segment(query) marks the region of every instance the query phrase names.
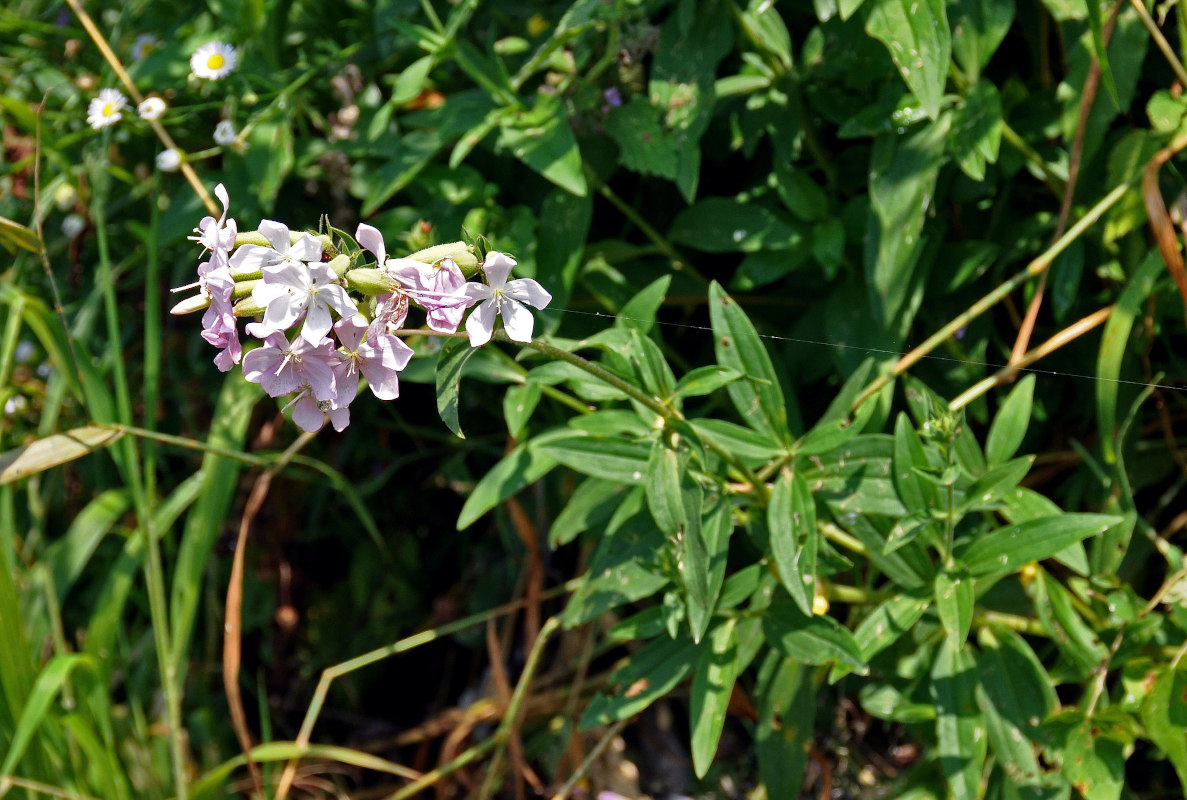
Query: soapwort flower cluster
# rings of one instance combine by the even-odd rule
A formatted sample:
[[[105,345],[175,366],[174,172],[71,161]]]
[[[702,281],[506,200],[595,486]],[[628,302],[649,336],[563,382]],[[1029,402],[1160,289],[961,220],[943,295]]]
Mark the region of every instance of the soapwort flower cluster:
[[[192,238],[204,248],[197,281],[172,291],[197,289],[199,293],[173,306],[174,315],[202,311],[203,339],[219,350],[213,361],[224,372],[240,364],[246,380],[259,384],[271,397],[294,396],[290,402],[294,422],[305,431],[316,431],[328,420],[339,432],[349,424],[349,405],[357,395],[361,375],[378,399],[391,400],[399,395],[398,373],[406,367],[415,351],[395,333],[404,327],[411,307],[424,310],[427,330],[451,335],[464,323],[471,346],[478,347],[492,339],[496,318],[501,316],[508,339],[530,342],[535,321],[527,307],[546,308],[552,297],[535,279],[508,279],[516,261],[505,253],[489,252],[481,266],[487,283],[467,279],[480,271],[473,248],[461,242],[434,246],[405,257],[390,257],[380,230],[361,223],[356,232],[357,252],[339,252],[330,237],[294,232],[281,222],[263,219],[254,232],[240,233],[236,221],[228,216],[229,196],[221,183],[214,192],[224,208],[220,217],[203,217]],[[245,352],[239,333],[239,318],[260,318],[245,325],[245,332],[263,344]]]

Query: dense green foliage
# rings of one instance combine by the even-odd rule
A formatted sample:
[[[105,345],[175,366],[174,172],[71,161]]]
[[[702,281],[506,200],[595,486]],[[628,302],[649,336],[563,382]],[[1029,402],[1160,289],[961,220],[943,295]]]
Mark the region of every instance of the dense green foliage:
[[[214,797],[261,782],[265,795],[412,791],[419,771],[458,797],[583,789],[782,799],[835,788],[849,796],[1056,798],[1176,797],[1187,787],[1187,567],[1183,561],[1185,271],[1178,238],[1187,191],[1176,155],[1187,143],[1183,18],[1177,5],[1082,0],[641,0],[91,3],[92,33],[69,4],[19,0],[0,11],[4,170],[0,200],[0,406],[0,793],[118,798]],[[339,237],[365,220],[409,252],[454,239],[509,253],[553,294],[530,348],[420,335],[397,401],[357,400],[346,432],[299,436],[284,408],[235,371],[220,374],[193,318],[168,316],[169,288],[193,282],[199,248],[185,238],[206,210],[185,176],[153,167],[166,143],[128,106],[120,123],[92,131],[86,107],[100,88],[123,87],[95,37],[106,39],[138,88],[169,101],[162,123],[205,190],[225,183],[241,232],[269,217]],[[239,63],[221,81],[189,77],[191,52],[212,39],[235,45]],[[614,784],[596,746],[623,735],[643,783]],[[249,776],[237,734],[250,732],[261,775]],[[219,121],[232,123],[234,141],[209,144]],[[144,33],[160,39],[146,56],[131,53]],[[660,734],[679,755],[656,757]]]

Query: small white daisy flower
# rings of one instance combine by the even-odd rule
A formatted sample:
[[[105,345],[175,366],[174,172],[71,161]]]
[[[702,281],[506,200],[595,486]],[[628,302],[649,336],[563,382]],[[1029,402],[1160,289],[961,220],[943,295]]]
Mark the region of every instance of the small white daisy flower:
[[[140,118],[146,121],[152,121],[159,120],[165,113],[167,109],[167,104],[162,98],[155,96],[151,96],[142,101],[137,107],[137,111]]]
[[[175,149],[172,148],[161,151],[156,157],[156,167],[163,172],[174,172],[178,170],[182,161],[181,154]]]
[[[139,61],[149,54],[159,44],[159,40],[151,34],[146,33],[138,36],[135,40],[131,49],[131,56],[133,60]]]
[[[223,120],[217,124],[213,136],[215,143],[221,146],[228,146],[232,144],[236,138],[237,132],[232,123],[228,120]]]
[[[122,110],[127,104],[127,99],[122,93],[115,89],[102,89],[97,97],[91,100],[88,108],[87,121],[93,129],[98,130],[118,122],[122,117]]]
[[[223,42],[213,41],[200,46],[191,57],[190,64],[193,74],[199,78],[210,80],[219,80],[225,77],[236,68],[237,60],[237,53],[234,47]]]

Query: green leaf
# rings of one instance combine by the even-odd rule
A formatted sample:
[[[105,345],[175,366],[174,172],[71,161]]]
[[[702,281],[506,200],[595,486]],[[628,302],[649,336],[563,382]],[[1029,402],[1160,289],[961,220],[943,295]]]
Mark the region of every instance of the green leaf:
[[[937,708],[929,703],[912,702],[894,687],[884,684],[867,683],[859,690],[859,700],[862,708],[871,715],[880,719],[905,723],[916,723],[935,720],[937,715]]]
[[[775,440],[790,444],[791,436],[788,426],[788,412],[784,402],[784,396],[769,356],[753,325],[737,303],[715,282],[710,285],[710,315],[714,336],[715,353],[719,365],[746,375],[749,379],[728,384],[727,389],[739,413],[751,426]]]
[[[973,180],[984,181],[986,164],[996,162],[999,153],[1003,119],[1001,100],[996,87],[988,81],[979,81],[968,90],[960,103],[952,112],[952,128],[949,141],[954,155],[962,170]]]
[[[733,529],[730,505],[720,501],[713,504],[703,516],[700,525],[700,533],[704,543],[707,566],[705,572],[704,605],[691,604],[687,610],[688,620],[695,641],[699,641],[707,629],[719,604],[723,602],[722,596],[729,551],[729,543]]]
[[[854,639],[858,644],[864,659],[868,661],[876,654],[892,644],[916,624],[930,604],[930,598],[922,595],[900,594],[881,602],[857,627],[854,632]]]
[[[523,384],[508,388],[503,399],[503,409],[509,435],[514,438],[519,438],[522,434],[527,423],[535,409],[540,399],[542,391],[540,383],[528,382]],[[452,406],[456,421],[456,394]]]
[[[471,347],[467,339],[450,339],[443,345],[438,356],[436,371],[436,398],[439,415],[448,428],[459,438],[465,438],[460,427],[458,417],[458,403],[460,382],[466,362],[477,352],[477,348]]]
[[[949,635],[955,636],[962,641],[967,637],[972,621],[975,599],[973,581],[964,575],[942,572],[937,573],[934,584],[934,595],[935,603],[942,625]]]
[[[1143,699],[1140,709],[1141,720],[1148,736],[1166,755],[1174,767],[1183,789],[1187,790],[1187,699],[1187,672],[1176,669],[1166,669],[1160,671],[1149,694]]]
[[[555,549],[571,541],[584,531],[604,525],[613,513],[621,499],[620,495],[624,488],[616,482],[595,478],[586,478],[575,490],[564,507],[549,527],[549,547]]]
[[[511,451],[481,478],[462,507],[457,523],[457,530],[463,530],[492,508],[544,476],[559,462],[536,446],[542,442],[547,441],[547,437],[537,437],[528,444],[521,444]]]
[[[618,481],[625,484],[642,484],[647,473],[649,457],[649,450],[646,444],[615,437],[573,435],[535,443],[534,449],[555,461],[583,474]]]
[[[1071,664],[1078,668],[1081,676],[1086,678],[1106,657],[1107,651],[1093,627],[1089,626],[1073,606],[1071,594],[1063,585],[1044,570],[1039,570],[1039,579],[1033,582],[1031,587],[1035,609],[1041,623],[1052,640]]]
[[[671,282],[671,275],[663,275],[635,293],[633,297],[620,308],[614,320],[615,327],[644,334],[649,334],[654,327],[657,313],[665,297]]]
[[[542,93],[537,95],[533,110],[504,118],[500,126],[499,146],[509,149],[517,158],[555,184],[575,195],[584,197],[587,193],[587,184],[582,168],[582,162],[576,139],[569,125],[566,110],[558,97]]]
[[[890,133],[877,136],[870,159],[869,195],[872,213],[868,217],[863,260],[867,286],[876,323],[885,328],[890,326],[924,276],[915,274],[924,243],[922,232],[931,205],[939,169],[943,163],[950,118],[945,114],[936,121],[907,136]],[[907,0],[884,0],[881,6],[897,6]],[[918,4],[923,7],[941,0],[926,0]]]
[[[955,0],[949,7],[952,36],[952,53],[970,81],[976,81],[981,71],[987,64],[1007,34],[1014,16],[1014,0]]]
[[[997,506],[1000,499],[1010,493],[1029,472],[1034,461],[1035,456],[1027,456],[1012,460],[989,469],[966,488],[966,500],[958,507],[962,514],[970,510],[983,508],[991,509]]]
[[[892,458],[893,440],[888,436],[877,434],[861,434],[841,447],[805,460],[799,466],[813,485],[816,498],[830,504],[841,514],[868,514],[898,518],[908,513],[899,498],[892,477]]]
[[[690,639],[672,639],[661,637],[651,641],[633,655],[627,662],[612,673],[608,681],[618,687],[613,695],[599,692],[588,705],[579,722],[579,729],[583,731],[635,715],[677,686],[692,671],[699,649]]]
[[[962,635],[950,634],[941,643],[931,674],[931,693],[936,712],[937,755],[952,797],[956,800],[977,800],[987,749],[983,718],[977,705],[976,690],[979,682],[973,657]]]
[[[1030,421],[1035,381],[1033,373],[1022,378],[1002,403],[990,427],[986,440],[985,455],[987,463],[991,467],[1004,463],[1013,456],[1021,445]]]
[[[821,665],[834,662],[845,667],[856,670],[866,666],[860,648],[850,632],[830,617],[818,615],[813,616],[805,615],[791,599],[776,598],[762,618],[763,631],[767,641],[786,655],[807,664]]]
[[[782,584],[805,615],[812,615],[815,596],[818,537],[816,529],[815,503],[804,477],[784,469],[780,474],[771,492],[767,511],[771,553]]]
[[[690,687],[689,710],[691,721],[691,747],[694,771],[698,779],[705,776],[716,752],[724,724],[727,709],[739,668],[737,646],[735,639],[735,619],[728,619],[711,631],[708,640],[708,647],[702,648]]]
[[[1097,363],[1095,387],[1097,412],[1103,460],[1109,464],[1117,464],[1117,409],[1122,361],[1129,348],[1129,338],[1135,321],[1149,296],[1153,292],[1156,280],[1164,273],[1165,266],[1157,250],[1152,250],[1147,256],[1127,284],[1106,324],[1102,335]]]
[[[909,589],[913,589],[931,586],[934,580],[934,568],[924,551],[915,543],[910,542],[889,553],[885,550],[886,538],[867,517],[855,514],[845,526],[865,545],[870,563],[902,587]]]
[[[434,63],[434,56],[426,55],[409,64],[398,76],[393,88],[391,102],[395,104],[404,104],[416,98],[423,88],[428,74]]]
[[[646,496],[648,506],[660,530],[669,537],[679,536],[688,522],[685,506],[681,494],[682,489],[681,484],[685,465],[681,464],[679,454],[674,450],[665,446],[663,442],[657,440],[652,447],[647,467]]]
[[[793,798],[799,796],[810,750],[815,737],[816,694],[812,670],[794,659],[786,657],[772,650],[759,673],[758,707],[759,719],[755,726],[755,748],[760,778],[769,798]]]
[[[938,119],[951,56],[951,40],[944,0],[877,0],[865,23],[868,34],[884,43],[905,82],[932,120]]]
[[[96,669],[93,659],[81,654],[55,655],[40,672],[22,709],[3,762],[0,766],[0,774],[11,775],[21,760],[34,735],[69,676],[78,666],[85,666],[92,671]]]
[[[27,227],[5,217],[0,216],[0,245],[11,253],[15,253],[17,248],[22,248],[30,252],[37,253],[41,252],[42,246],[40,240],[35,232]]]
[[[1124,784],[1126,736],[1101,715],[1086,719],[1079,710],[1070,709],[1049,720],[1045,726],[1050,733],[1053,751],[1059,760],[1063,775],[1086,800],[1117,800],[1121,795]]]
[[[893,478],[895,490],[906,509],[913,514],[928,516],[938,503],[935,486],[918,474],[931,469],[931,465],[924,450],[923,445],[905,412],[900,412],[895,421],[894,437]]]
[[[624,167],[637,173],[675,180],[678,172],[680,146],[676,136],[662,124],[663,110],[654,105],[644,95],[633,95],[627,103],[612,109],[605,119],[604,125],[608,134],[619,145],[619,160]]]
[[[964,551],[959,560],[966,565],[972,575],[979,577],[1004,575],[1015,571],[1030,562],[1049,558],[1063,549],[1092,535],[1102,533],[1109,527],[1121,521],[1121,517],[1099,514],[1069,514],[1034,520],[995,531],[981,536]]]
[[[566,308],[583,260],[584,246],[591,225],[593,210],[593,198],[588,194],[581,198],[558,187],[550,190],[542,202],[539,217],[550,222],[538,229],[536,256],[537,272],[534,277],[553,294],[552,308]]]
[[[734,370],[713,365],[694,368],[681,377],[671,395],[671,399],[693,396],[701,396],[710,394],[720,388],[745,376]]]
[[[696,418],[688,421],[700,437],[728,450],[741,459],[752,462],[764,463],[781,455],[785,451],[768,437],[757,431],[724,420]]]
[[[1011,731],[1010,738],[1015,738],[1014,730],[1029,741],[1041,742],[1045,738],[1040,724],[1059,704],[1053,683],[1042,664],[1025,639],[1015,632],[1002,627],[982,627],[978,632],[979,650],[976,655],[981,684],[990,703]]]
[[[761,250],[790,250],[806,246],[806,227],[783,219],[764,206],[721,197],[709,197],[678,213],[668,234],[672,240],[703,251],[713,253],[736,252],[755,252]]]

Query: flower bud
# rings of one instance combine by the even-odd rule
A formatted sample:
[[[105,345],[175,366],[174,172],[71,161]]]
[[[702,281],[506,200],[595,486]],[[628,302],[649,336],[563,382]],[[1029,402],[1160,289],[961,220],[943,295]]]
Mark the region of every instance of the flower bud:
[[[263,281],[259,279],[251,280],[241,280],[237,279],[232,291],[232,298],[237,300],[250,295],[255,287]]]
[[[342,278],[350,267],[350,257],[344,254],[339,254],[330,260],[328,266],[335,272],[339,278]]]
[[[235,304],[233,307],[233,314],[237,317],[243,317],[263,315],[265,307],[249,296]]]
[[[435,263],[446,257],[451,257],[467,277],[477,268],[478,262],[471,246],[459,241],[434,246],[409,254],[408,258],[430,264]]]
[[[185,299],[179,302],[169,310],[171,314],[178,315],[193,313],[206,309],[210,304],[210,299],[208,295],[200,294]]]
[[[375,296],[392,293],[397,286],[395,281],[385,270],[374,268],[356,268],[346,273],[345,277],[348,288],[369,296]]]

